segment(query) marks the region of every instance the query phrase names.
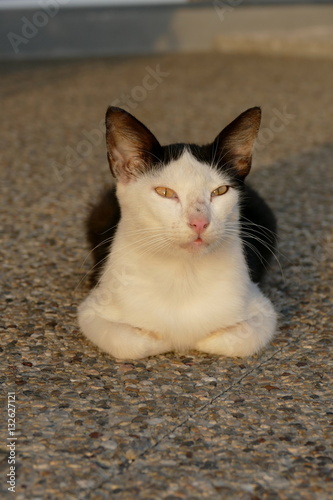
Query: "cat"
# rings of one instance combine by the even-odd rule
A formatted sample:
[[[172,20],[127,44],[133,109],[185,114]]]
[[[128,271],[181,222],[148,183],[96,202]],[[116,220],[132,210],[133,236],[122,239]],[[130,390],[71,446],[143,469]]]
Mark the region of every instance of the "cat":
[[[116,182],[93,208],[87,220],[87,234],[95,259],[94,277],[96,285],[78,308],[78,321],[83,334],[101,349],[118,359],[139,359],[172,351],[183,352],[194,350],[217,355],[244,357],[257,353],[272,339],[276,330],[276,314],[270,301],[263,294],[259,286],[276,243],[276,220],[271,210],[261,197],[244,182],[251,168],[253,146],[260,126],[261,112],[260,107],[253,107],[244,112],[222,130],[211,144],[200,146],[193,144],[174,144],[162,147],[149,129],[124,109],[109,107],[106,114],[106,140],[109,165]]]

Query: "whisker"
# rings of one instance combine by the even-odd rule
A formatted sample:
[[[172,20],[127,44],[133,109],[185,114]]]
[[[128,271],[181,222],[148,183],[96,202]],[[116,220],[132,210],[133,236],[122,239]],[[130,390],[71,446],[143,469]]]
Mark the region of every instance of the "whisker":
[[[256,226],[254,227],[259,228],[263,231],[269,233],[273,236],[276,237],[277,235],[278,234],[274,231],[264,226],[254,222],[247,218],[242,215],[240,221],[241,225],[243,225],[243,221],[245,221],[245,224],[247,225]]]
[[[112,226],[111,226],[104,231],[102,232],[98,232],[97,234],[101,236],[110,231],[111,230],[115,229],[118,225],[119,224],[119,220],[117,223]]]
[[[106,239],[102,241],[90,250],[87,254],[82,263],[80,267],[80,269],[83,267],[87,260],[93,253],[93,252],[99,248],[104,245],[112,242],[114,237],[114,236],[109,237],[111,238],[106,238]]]
[[[109,255],[106,255],[104,258],[96,263],[91,267],[90,268],[79,281],[77,285],[74,290],[74,294],[80,286],[85,280],[92,272],[95,268],[97,268],[103,264],[108,258]]]
[[[253,251],[263,265],[267,269],[264,263],[264,260],[268,265],[268,261],[262,256],[257,248],[251,243],[244,238],[248,237],[264,246],[271,254],[277,263],[282,276],[285,281],[285,278],[282,266],[279,258],[278,257],[277,252],[280,256],[284,257],[284,255],[271,243],[262,239],[256,234],[245,231],[240,228],[242,240],[244,245],[245,246]],[[234,235],[239,234],[239,229],[229,225],[225,225],[225,232],[231,235],[232,234]],[[255,226],[257,224],[251,223]],[[259,234],[261,233],[258,229]],[[255,228],[250,228],[253,230]]]
[[[156,235],[159,231],[161,235],[165,233],[165,228],[161,227],[159,228],[145,228],[130,230],[126,232],[131,236],[141,235],[147,234],[147,236]],[[112,242],[114,238],[114,234],[111,237],[107,238],[102,241],[88,252],[81,265],[79,269],[82,269],[87,260],[94,252],[96,250],[102,246]],[[90,268],[88,272],[86,272],[84,276],[79,282],[75,289],[75,291],[94,269],[99,266],[107,259],[108,255],[105,257]],[[106,233],[110,230],[116,226],[114,226],[99,234],[102,235]],[[129,243],[132,245],[138,246],[138,241],[134,241]]]

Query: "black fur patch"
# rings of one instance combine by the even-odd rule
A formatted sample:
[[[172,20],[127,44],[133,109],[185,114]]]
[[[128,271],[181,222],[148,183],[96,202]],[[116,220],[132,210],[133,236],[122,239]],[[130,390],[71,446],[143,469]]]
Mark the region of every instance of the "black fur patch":
[[[103,193],[98,203],[93,206],[86,220],[86,232],[88,241],[93,253],[94,265],[91,275],[92,286],[96,284],[101,274],[102,269],[106,261],[120,218],[120,208],[117,197],[116,198],[115,188],[107,190]]]

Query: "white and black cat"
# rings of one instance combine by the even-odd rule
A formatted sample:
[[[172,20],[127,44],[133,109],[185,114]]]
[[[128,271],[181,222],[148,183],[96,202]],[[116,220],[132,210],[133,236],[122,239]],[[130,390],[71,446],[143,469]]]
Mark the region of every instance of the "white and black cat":
[[[259,128],[261,116],[260,108],[254,107],[244,112],[224,129],[210,145],[176,144],[161,146],[153,134],[133,116],[120,108],[110,107],[106,115],[106,138],[109,164],[117,186],[109,190],[92,210],[87,222],[88,237],[94,253],[96,286],[80,306],[78,316],[81,329],[85,336],[103,350],[120,359],[137,359],[170,351],[184,351],[192,349],[219,355],[244,357],[256,353],[272,339],[276,329],[276,314],[271,303],[263,294],[257,284],[262,277],[276,241],[276,222],[271,210],[258,194],[243,182],[250,171],[253,147]]]

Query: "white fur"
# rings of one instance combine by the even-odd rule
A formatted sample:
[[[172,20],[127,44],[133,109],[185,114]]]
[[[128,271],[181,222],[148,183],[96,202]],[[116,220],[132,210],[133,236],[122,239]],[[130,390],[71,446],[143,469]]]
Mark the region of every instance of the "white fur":
[[[273,337],[276,326],[276,315],[270,302],[250,280],[239,235],[238,218],[238,191],[231,188],[224,195],[211,198],[210,193],[218,187],[229,183],[229,179],[223,174],[199,162],[190,153],[185,152],[180,159],[169,164],[155,173],[143,175],[127,183],[118,182],[117,193],[122,210],[122,215],[105,269],[99,284],[79,307],[79,324],[84,334],[101,349],[120,359],[136,359],[169,351],[195,349],[210,353],[231,356],[246,356],[257,352]],[[210,220],[210,224],[202,235],[203,244],[193,243],[197,236],[189,224],[189,219],[199,213]],[[157,186],[169,187],[177,193],[178,199],[163,198],[154,191]]]

